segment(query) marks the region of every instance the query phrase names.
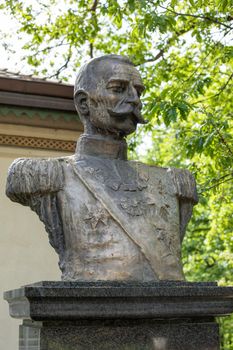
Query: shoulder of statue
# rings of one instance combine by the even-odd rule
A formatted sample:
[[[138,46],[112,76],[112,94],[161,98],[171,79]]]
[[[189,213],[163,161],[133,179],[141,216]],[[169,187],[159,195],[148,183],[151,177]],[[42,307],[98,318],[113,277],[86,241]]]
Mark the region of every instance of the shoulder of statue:
[[[14,161],[10,167],[8,173],[6,189],[6,195],[12,200],[18,202],[22,204],[27,205],[28,198],[34,195],[40,195],[45,193],[56,192],[63,188],[64,178],[63,168],[62,164],[65,158],[49,158],[45,159],[25,158],[19,158]]]
[[[169,168],[168,171],[171,174],[173,183],[175,187],[176,194],[180,200],[187,200],[192,201],[193,205],[198,203],[198,199],[196,186],[196,182],[194,176],[186,169]]]

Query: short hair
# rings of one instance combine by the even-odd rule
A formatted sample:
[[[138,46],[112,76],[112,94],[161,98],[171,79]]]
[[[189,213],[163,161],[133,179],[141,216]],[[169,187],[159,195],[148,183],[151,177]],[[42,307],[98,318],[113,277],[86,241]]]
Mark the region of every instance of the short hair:
[[[91,60],[82,66],[77,76],[74,87],[74,97],[78,90],[90,91],[94,87],[92,86],[97,86],[96,72],[98,67],[98,64],[103,61],[108,60],[115,60],[134,66],[134,64],[130,61],[128,57],[119,55],[111,54],[107,55],[106,55],[91,59]]]

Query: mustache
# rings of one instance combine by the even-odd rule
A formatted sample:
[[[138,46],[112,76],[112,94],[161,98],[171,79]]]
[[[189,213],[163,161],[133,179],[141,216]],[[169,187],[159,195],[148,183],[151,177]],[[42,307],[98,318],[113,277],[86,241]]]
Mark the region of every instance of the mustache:
[[[139,109],[131,104],[126,102],[127,101],[121,101],[121,102],[117,104],[114,108],[114,109],[109,108],[107,109],[109,114],[113,117],[116,118],[121,118],[123,119],[129,117],[127,116],[132,116],[136,121],[138,123],[143,124],[147,124],[149,120],[145,120],[142,116]]]

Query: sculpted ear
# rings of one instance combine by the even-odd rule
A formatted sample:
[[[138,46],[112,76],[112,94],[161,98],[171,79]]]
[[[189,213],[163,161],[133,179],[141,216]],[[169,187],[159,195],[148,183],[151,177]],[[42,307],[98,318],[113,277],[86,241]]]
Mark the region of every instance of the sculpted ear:
[[[85,116],[89,114],[89,109],[88,98],[89,100],[88,94],[86,91],[82,90],[78,90],[75,94],[74,98],[75,106],[77,110],[80,115]]]

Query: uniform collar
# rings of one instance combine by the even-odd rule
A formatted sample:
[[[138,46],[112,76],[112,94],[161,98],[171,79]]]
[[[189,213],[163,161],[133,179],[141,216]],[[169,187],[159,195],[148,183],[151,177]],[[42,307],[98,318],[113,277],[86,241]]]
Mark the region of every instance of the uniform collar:
[[[99,135],[82,134],[79,139],[77,143],[76,151],[76,155],[79,159],[83,156],[91,156],[105,158],[110,159],[114,159],[127,160],[127,144],[125,140],[115,140]]]

